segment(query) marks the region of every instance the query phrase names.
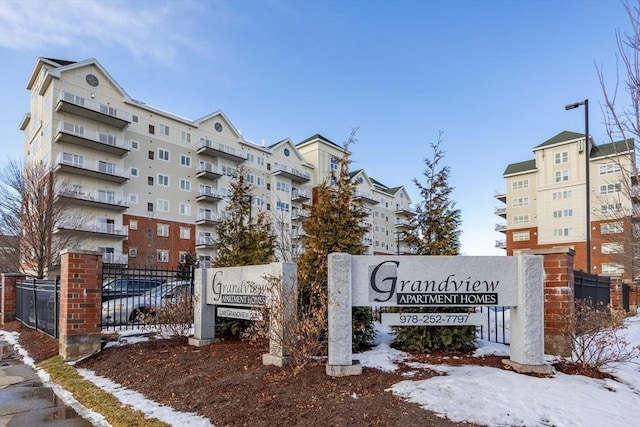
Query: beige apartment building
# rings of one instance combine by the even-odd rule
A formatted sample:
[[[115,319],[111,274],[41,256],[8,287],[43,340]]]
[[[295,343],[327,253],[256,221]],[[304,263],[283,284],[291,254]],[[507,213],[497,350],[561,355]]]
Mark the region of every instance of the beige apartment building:
[[[637,269],[638,260],[633,239],[639,237],[640,197],[637,176],[632,176],[635,166],[634,141],[629,140],[586,147],[584,134],[564,131],[533,148],[534,158],[521,162],[509,164],[503,174],[507,190],[494,196],[505,205],[496,208],[495,213],[506,221],[496,224],[496,230],[506,234],[506,239],[497,241],[496,246],[505,249],[510,256],[519,250],[558,247],[572,247],[575,251],[575,264],[577,269],[585,270],[587,263],[587,237],[586,156],[589,152],[589,208],[591,274],[618,275],[630,280]]]
[[[280,240],[278,258],[291,261],[300,252],[305,235],[302,223],[313,201],[313,189],[329,178],[331,170],[336,169],[345,149],[318,134],[297,144],[288,139],[270,145],[248,142],[221,110],[192,121],[133,99],[94,58],[78,62],[39,57],[27,83],[31,98],[30,109],[19,126],[24,133],[24,164],[43,162],[55,176],[59,195],[69,207],[53,231],[55,237],[69,233],[81,237],[75,248],[102,252],[104,262],[137,266],[175,266],[189,251],[195,251],[204,266],[216,255],[216,227],[224,214],[231,193],[230,182],[241,173],[252,186],[252,215],[262,210],[272,212],[274,225]],[[357,197],[362,199],[370,214],[367,224],[369,231],[364,241],[370,254],[391,254],[407,252],[401,236],[413,214],[410,197],[404,187],[387,187],[361,170],[351,173],[358,184]]]

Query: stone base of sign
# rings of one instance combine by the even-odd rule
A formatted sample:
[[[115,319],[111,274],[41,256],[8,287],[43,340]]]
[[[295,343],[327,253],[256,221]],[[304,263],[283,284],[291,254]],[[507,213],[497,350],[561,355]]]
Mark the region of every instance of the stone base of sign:
[[[59,339],[59,353],[65,361],[76,361],[101,351],[101,334],[92,334],[70,335],[61,333]]]
[[[220,340],[216,338],[212,339],[197,339],[199,338],[190,337],[188,340],[189,345],[190,345],[198,347],[202,347],[219,341]]]
[[[503,359],[502,362],[514,371],[518,373],[525,374],[535,374],[551,376],[551,375],[555,374],[555,369],[550,365],[527,365],[518,363],[513,361],[509,359]]]
[[[267,353],[268,354],[263,354],[263,365],[270,366],[272,366],[283,367],[289,363],[290,359],[289,357],[284,357]]]
[[[352,365],[326,365],[326,374],[330,376],[337,377],[360,375],[362,374],[362,367],[358,360],[354,360]]]

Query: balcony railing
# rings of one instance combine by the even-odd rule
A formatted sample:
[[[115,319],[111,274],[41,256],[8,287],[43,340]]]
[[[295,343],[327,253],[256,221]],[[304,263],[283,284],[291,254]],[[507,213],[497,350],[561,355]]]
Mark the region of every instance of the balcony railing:
[[[301,199],[307,200],[311,199],[311,192],[307,190],[294,189],[291,193],[291,200],[303,200]]]
[[[364,199],[366,201],[376,204],[380,203],[380,198],[375,197],[373,194],[356,190],[354,193],[354,197],[353,195],[354,200],[360,199]]]
[[[196,245],[201,246],[213,246],[217,244],[218,243],[216,238],[212,236],[197,236],[196,239]]]
[[[494,211],[494,214],[504,217],[506,217],[507,213],[507,208],[505,207],[496,207]]]
[[[120,264],[124,265],[128,264],[128,255],[124,254],[108,253],[103,253],[102,256],[102,260],[103,264]]]
[[[495,226],[495,231],[502,232],[506,231],[507,229],[507,225],[503,223],[496,223]]]
[[[310,214],[310,211],[306,209],[302,209],[294,208],[291,212],[291,219],[293,220],[297,220],[301,219],[308,218]]]
[[[197,214],[196,221],[202,221],[218,223],[223,221],[225,215],[217,213],[201,212]]]
[[[205,138],[201,138],[197,146],[197,153],[209,155],[213,157],[222,157],[239,162],[245,161],[248,157],[247,153],[219,143],[209,140]]]
[[[410,208],[405,206],[397,205],[395,210],[395,214],[398,215],[408,217],[412,217],[416,215],[416,211]]]
[[[57,231],[67,230],[84,232],[110,235],[124,237],[128,236],[128,227],[117,227],[113,224],[96,222],[92,222],[70,221],[64,220],[58,222],[56,227]]]
[[[504,203],[506,203],[506,194],[505,192],[495,191],[494,196],[497,200],[499,200]]]
[[[69,143],[85,148],[93,149],[121,156],[126,155],[129,151],[129,143],[124,140],[123,133],[119,132],[117,134],[111,133],[101,132],[95,129],[74,123],[66,121],[59,123],[56,132],[55,141]]]
[[[71,153],[61,152],[57,157],[55,163],[55,170],[58,171],[82,175],[118,183],[123,183],[129,179],[128,174],[122,167],[114,163],[89,158]]]
[[[507,249],[506,240],[496,240],[495,243],[495,247],[501,249]]]
[[[56,111],[61,111],[69,113],[96,121],[122,129],[131,123],[131,115],[112,106],[100,103],[93,100],[82,97],[69,92],[61,91],[58,97],[56,107]]]
[[[412,222],[410,220],[396,219],[395,226],[397,228],[402,228],[400,229],[408,228],[412,228],[413,226]]]
[[[224,175],[221,170],[215,165],[209,162],[204,162],[199,164],[196,172],[196,176],[202,178],[215,179],[219,178]]]
[[[299,182],[308,182],[311,178],[310,174],[299,170],[295,168],[280,164],[274,164],[272,170],[272,174],[283,174],[287,176],[294,181]]]
[[[123,196],[122,192],[108,192],[101,189],[85,186],[81,188],[64,188],[59,191],[58,195],[72,200],[73,202],[84,205],[93,205],[93,206],[102,204],[111,206],[117,210],[125,210],[128,206],[128,202]]]

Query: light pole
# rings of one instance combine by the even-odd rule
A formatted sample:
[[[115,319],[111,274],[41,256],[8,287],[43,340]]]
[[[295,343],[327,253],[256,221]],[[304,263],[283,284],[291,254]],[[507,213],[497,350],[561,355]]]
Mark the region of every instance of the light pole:
[[[589,165],[590,155],[589,132],[589,123],[588,102],[588,98],[583,101],[570,104],[565,106],[565,110],[571,110],[583,105],[585,108],[585,162],[586,171],[585,169],[586,201],[586,269],[589,274],[591,274],[591,235],[590,212],[590,178]]]

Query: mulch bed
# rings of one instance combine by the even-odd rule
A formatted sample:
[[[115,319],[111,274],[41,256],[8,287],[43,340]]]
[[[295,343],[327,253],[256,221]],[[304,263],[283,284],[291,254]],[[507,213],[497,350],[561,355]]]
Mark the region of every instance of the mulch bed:
[[[266,350],[238,340],[223,340],[215,344],[199,348],[188,345],[185,339],[153,340],[139,343],[108,348],[76,365],[141,393],[151,400],[170,406],[178,411],[193,412],[208,418],[217,426],[372,426],[475,426],[476,424],[452,422],[394,396],[387,388],[408,378],[402,374],[413,370],[403,364],[397,372],[390,373],[364,367],[363,375],[338,378],[326,376],[324,362],[306,366],[298,372],[288,368],[262,366],[262,355]],[[57,341],[38,332],[25,327],[18,322],[11,322],[2,329],[20,332],[20,343],[37,363],[58,353]],[[443,354],[415,355],[413,360],[426,363],[458,365],[473,364],[505,369],[501,356],[474,357],[468,354],[447,353]],[[555,367],[560,371],[598,377],[602,375],[598,370],[576,370],[575,366],[563,364]],[[411,380],[428,378],[438,374],[434,372],[421,370]]]

